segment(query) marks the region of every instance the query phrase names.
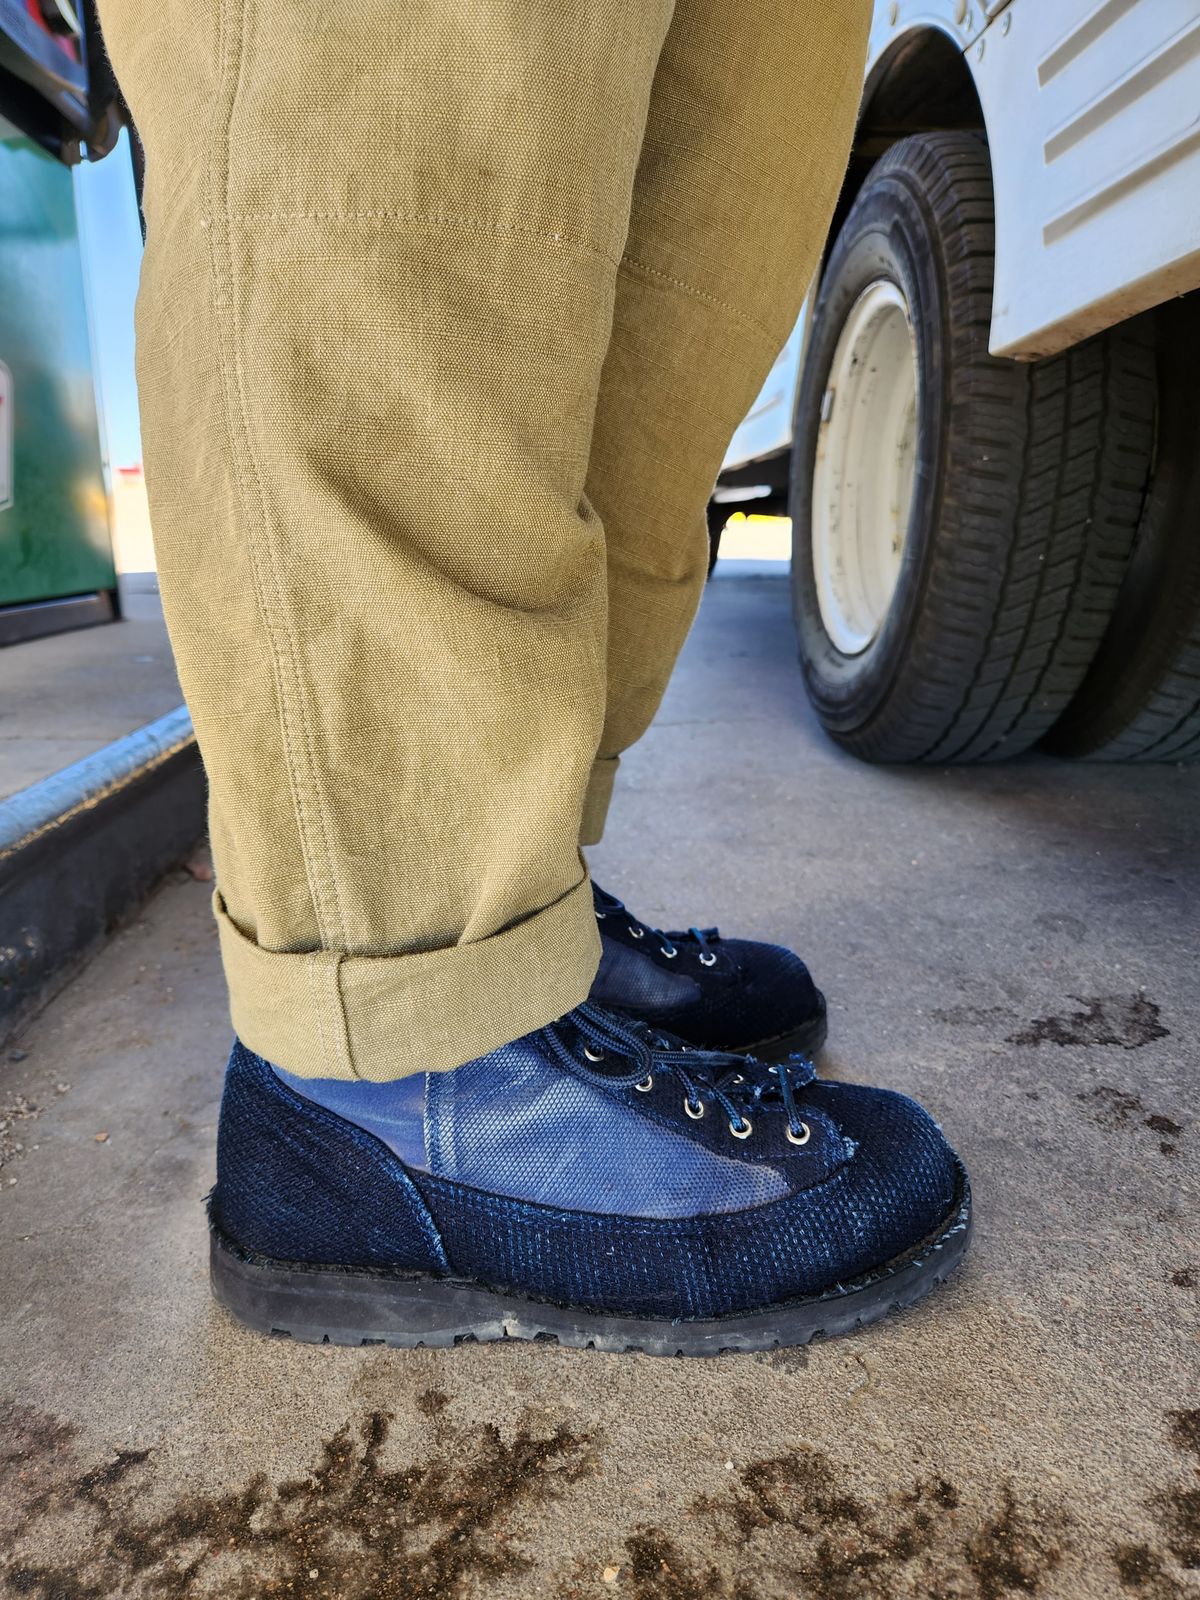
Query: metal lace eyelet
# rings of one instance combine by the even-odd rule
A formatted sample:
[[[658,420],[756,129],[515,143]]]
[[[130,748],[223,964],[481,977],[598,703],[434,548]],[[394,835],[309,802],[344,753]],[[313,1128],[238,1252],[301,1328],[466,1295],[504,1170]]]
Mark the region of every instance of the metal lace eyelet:
[[[644,936],[644,930],[631,923],[628,929],[630,936],[636,940],[641,940]]]
[[[595,915],[597,920],[602,921],[606,919],[606,913],[596,908]]]
[[[583,1048],[584,1054],[587,1060],[594,1063],[604,1060],[604,1051],[594,1051],[586,1043]]]
[[[684,1109],[689,1118],[695,1120],[699,1120],[705,1115],[705,1105],[701,1100],[694,1103],[685,1096],[684,1103]]]
[[[786,1136],[789,1142],[797,1146],[802,1146],[808,1143],[811,1136],[811,1130],[808,1124],[803,1122],[799,1125],[802,1131],[798,1135],[789,1124],[786,1130]]]
[[[732,1081],[735,1084],[741,1084],[745,1082],[744,1075],[738,1073],[733,1076]]]
[[[729,1131],[736,1138],[741,1139],[745,1139],[749,1137],[753,1130],[753,1126],[751,1122],[748,1118],[742,1118],[740,1127],[731,1120],[729,1123]]]
[[[716,964],[717,956],[712,953],[701,953],[699,957],[700,964],[706,967],[710,967]]]
[[[642,1093],[649,1093],[653,1088],[653,1075],[649,1073],[645,1079],[634,1084],[635,1090]]]
[[[678,953],[677,948],[672,945],[664,945],[660,946],[661,954],[669,959],[674,959]]]

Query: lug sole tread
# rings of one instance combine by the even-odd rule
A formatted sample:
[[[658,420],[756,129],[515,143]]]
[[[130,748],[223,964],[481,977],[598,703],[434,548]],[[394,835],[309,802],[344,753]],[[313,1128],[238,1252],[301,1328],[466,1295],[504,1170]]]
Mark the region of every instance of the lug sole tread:
[[[815,1296],[722,1318],[686,1320],[631,1318],[567,1308],[451,1279],[267,1261],[242,1251],[212,1227],[210,1260],[214,1295],[238,1321],[265,1335],[321,1345],[451,1349],[467,1343],[538,1342],[610,1353],[636,1352],[657,1356],[702,1357],[797,1347],[818,1339],[843,1336],[920,1302],[956,1270],[969,1248],[972,1224],[970,1191],[963,1174],[960,1191],[938,1229],[909,1253],[851,1283]],[[379,1307],[372,1316],[361,1311],[375,1302]],[[339,1307],[358,1313],[339,1317]]]

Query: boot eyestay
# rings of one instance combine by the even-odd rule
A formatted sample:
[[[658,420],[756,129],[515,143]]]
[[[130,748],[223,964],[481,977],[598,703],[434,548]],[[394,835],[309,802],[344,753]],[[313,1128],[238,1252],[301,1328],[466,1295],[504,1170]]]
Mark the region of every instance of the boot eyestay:
[[[677,944],[684,943],[697,950],[700,963],[707,968],[716,964],[717,957],[710,948],[710,941],[719,939],[719,930],[715,928],[703,929],[692,927],[685,931],[675,930],[668,932],[654,928],[649,928],[635,919],[621,901],[601,890],[606,909],[595,908],[595,914],[599,921],[605,920],[609,913],[624,913],[627,918],[627,933],[633,940],[642,940],[648,931],[660,938],[661,953],[670,960],[678,954]]]
[[[684,1111],[691,1120],[701,1120],[710,1100],[726,1114],[730,1134],[741,1141],[750,1137],[754,1126],[746,1110],[780,1111],[784,1117],[788,1142],[799,1147],[809,1142],[812,1130],[800,1117],[797,1094],[816,1077],[812,1061],[796,1055],[755,1082],[746,1082],[744,1057],[724,1052],[696,1052],[665,1034],[658,1034],[633,1020],[623,1021],[587,1002],[541,1032],[546,1045],[565,1070],[613,1089],[633,1089],[640,1093],[651,1093],[658,1073],[674,1075],[684,1092]],[[613,1058],[627,1058],[629,1071],[613,1071]],[[593,1070],[594,1062],[606,1061],[606,1071]]]

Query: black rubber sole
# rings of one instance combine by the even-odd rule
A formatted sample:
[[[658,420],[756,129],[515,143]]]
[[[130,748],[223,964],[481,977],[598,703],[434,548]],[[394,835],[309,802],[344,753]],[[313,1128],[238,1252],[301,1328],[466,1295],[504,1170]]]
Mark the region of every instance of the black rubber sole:
[[[733,1053],[752,1056],[768,1063],[785,1061],[790,1055],[798,1054],[814,1058],[825,1044],[828,1032],[827,1008],[824,996],[818,993],[819,1006],[817,1011],[800,1026],[788,1033],[754,1043],[736,1047]]]
[[[666,1356],[714,1356],[726,1351],[750,1352],[803,1345],[816,1338],[843,1335],[921,1300],[957,1267],[969,1248],[972,1224],[969,1184],[962,1169],[958,1194],[941,1226],[911,1252],[849,1284],[835,1286],[825,1293],[720,1318],[688,1320],[632,1318],[565,1307],[451,1278],[305,1265],[267,1259],[245,1252],[212,1225],[210,1263],[213,1294],[241,1322],[260,1333],[312,1343],[447,1348],[466,1342],[537,1340],[613,1353],[633,1351]]]

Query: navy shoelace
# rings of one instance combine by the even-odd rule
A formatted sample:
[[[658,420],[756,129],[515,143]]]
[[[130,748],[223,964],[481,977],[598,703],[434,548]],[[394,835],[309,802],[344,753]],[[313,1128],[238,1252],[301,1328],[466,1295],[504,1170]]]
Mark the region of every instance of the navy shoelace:
[[[800,1116],[796,1093],[815,1078],[815,1068],[810,1059],[799,1056],[765,1070],[765,1075],[747,1078],[745,1058],[733,1054],[695,1050],[638,1022],[623,1020],[587,1002],[541,1032],[556,1061],[575,1075],[611,1088],[652,1089],[655,1075],[672,1074],[683,1087],[688,1115],[699,1119],[707,1102],[719,1105],[727,1115],[731,1132],[738,1138],[747,1138],[753,1127],[750,1112],[780,1109],[786,1114],[789,1142],[800,1145],[808,1142],[809,1128]],[[625,1071],[597,1070],[600,1063],[615,1057],[634,1063]],[[581,1045],[584,1059],[577,1053]]]
[[[678,954],[678,945],[685,943],[697,946],[700,962],[707,967],[715,964],[716,955],[710,947],[711,943],[719,940],[719,931],[716,927],[705,929],[693,927],[685,931],[669,931],[653,928],[639,921],[620,900],[597,886],[592,885],[601,904],[596,907],[597,920],[604,921],[610,916],[622,915],[626,918],[629,932],[636,939],[641,939],[648,933],[660,941],[662,955],[672,958]]]

